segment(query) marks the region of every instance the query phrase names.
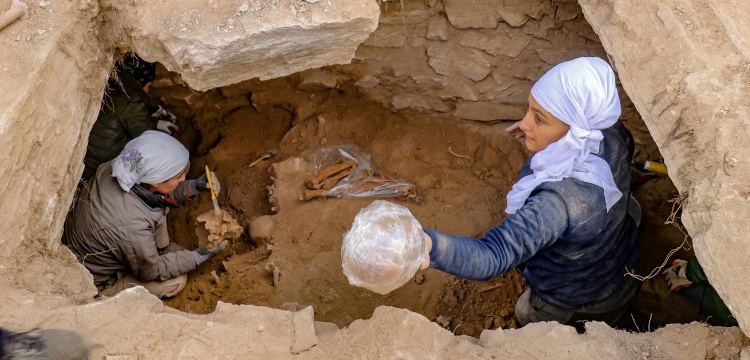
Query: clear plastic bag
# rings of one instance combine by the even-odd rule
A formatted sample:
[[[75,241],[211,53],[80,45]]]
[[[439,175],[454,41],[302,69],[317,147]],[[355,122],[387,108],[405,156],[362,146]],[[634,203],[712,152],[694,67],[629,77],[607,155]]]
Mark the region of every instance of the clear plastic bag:
[[[356,216],[350,230],[345,233],[341,251],[343,271],[351,285],[362,287],[384,295],[402,286],[412,278],[424,259],[424,235],[421,225],[405,206],[382,200],[377,200],[362,209]]]
[[[376,197],[404,197],[420,201],[416,186],[385,171],[374,166],[369,153],[354,145],[344,145],[340,146],[321,148],[310,156],[309,161],[312,165],[313,175],[305,182],[306,190],[300,194],[299,200],[307,200],[321,196],[327,196],[341,198]]]

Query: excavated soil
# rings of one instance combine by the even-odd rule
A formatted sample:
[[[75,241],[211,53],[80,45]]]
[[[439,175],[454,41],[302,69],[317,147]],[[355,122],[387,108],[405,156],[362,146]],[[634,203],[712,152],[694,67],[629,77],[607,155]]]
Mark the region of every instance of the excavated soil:
[[[360,95],[350,80],[339,77],[337,86],[300,87],[298,75],[262,82],[253,80],[199,94],[180,84],[179,77],[161,69],[151,93],[179,117],[180,130],[175,136],[189,147],[193,157],[189,177],[198,177],[206,164],[215,171],[221,183],[220,206],[232,214],[246,230],[218,256],[189,274],[188,286],[177,296],[165,301],[166,305],[182,311],[201,314],[212,312],[218,301],[296,310],[313,305],[316,320],[347,326],[355,320],[371,317],[376,306],[387,305],[416,311],[455,333],[478,337],[483,329],[517,328],[513,313],[515,301],[524,289],[524,280],[515,270],[486,283],[464,280],[432,269],[418,272],[413,281],[385,296],[349,285],[342,271],[340,251],[343,236],[357,212],[374,198],[353,199],[319,198],[307,201],[297,200],[305,179],[310,175],[309,155],[322,147],[353,144],[370,153],[374,165],[416,185],[422,201],[395,198],[387,199],[407,206],[423,226],[468,236],[479,236],[502,221],[506,196],[527,153],[521,144],[502,132],[510,123],[482,123],[456,119],[444,114],[426,114],[404,111],[394,112]],[[668,178],[634,171],[635,194],[644,208],[644,223],[641,235],[643,258],[647,271],[662,264],[670,250],[681,246],[685,237],[673,224],[664,224],[673,212],[676,190]],[[652,329],[671,322],[687,322],[700,319],[695,308],[669,291],[658,275],[647,281],[636,303],[647,318],[633,316],[633,329]],[[195,217],[213,208],[208,196],[169,214],[170,231],[173,241],[192,249],[197,243]],[[626,97],[622,119],[636,137],[638,161],[660,157],[645,126]],[[251,162],[268,150],[278,150],[275,156],[248,167]],[[690,248],[683,246],[675,256],[690,256]],[[261,235],[249,237],[252,222],[262,216],[253,229]]]

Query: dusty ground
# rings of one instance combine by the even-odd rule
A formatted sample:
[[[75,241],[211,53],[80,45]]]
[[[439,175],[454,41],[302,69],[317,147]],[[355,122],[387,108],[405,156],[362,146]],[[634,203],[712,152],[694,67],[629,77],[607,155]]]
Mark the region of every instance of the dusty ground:
[[[354,144],[369,152],[375,165],[417,185],[423,201],[392,199],[409,207],[424,226],[475,237],[501,222],[507,193],[526,154],[521,144],[504,135],[503,129],[510,123],[475,123],[438,114],[428,115],[404,112],[392,112],[363,97],[342,77],[335,88],[300,89],[297,75],[265,82],[251,81],[198,94],[172,82],[171,75],[162,73],[151,94],[162,99],[180,118],[182,129],[176,136],[190,146],[194,158],[190,176],[197,176],[205,164],[216,172],[222,184],[219,204],[233,214],[247,231],[223,253],[191,274],[185,291],[164,303],[185,312],[210,313],[219,301],[295,310],[313,304],[316,320],[347,326],[356,319],[369,318],[379,304],[415,310],[455,333],[478,337],[483,329],[516,328],[513,312],[515,301],[524,288],[523,278],[514,271],[487,283],[464,280],[434,270],[420,271],[412,282],[385,296],[349,285],[341,270],[340,249],[342,237],[358,211],[373,199],[316,199],[305,202],[297,200],[304,179],[311,174],[306,158],[320,147]],[[635,171],[635,193],[644,208],[643,257],[647,270],[661,265],[670,250],[680,245],[685,237],[675,226],[664,223],[672,212],[675,190],[669,179]],[[669,292],[660,277],[648,281],[636,305],[652,318],[634,316],[629,328],[652,329],[670,322],[686,322],[699,319],[696,309]],[[169,215],[173,240],[192,249],[196,244],[195,217],[212,207],[207,197]],[[627,99],[623,99],[625,110],[623,119],[638,141],[637,161],[660,157],[646,129]],[[270,214],[271,235],[251,240],[248,230],[254,218]],[[276,156],[251,167],[247,166],[268,149],[278,149]],[[690,252],[682,249],[677,254],[684,257]]]

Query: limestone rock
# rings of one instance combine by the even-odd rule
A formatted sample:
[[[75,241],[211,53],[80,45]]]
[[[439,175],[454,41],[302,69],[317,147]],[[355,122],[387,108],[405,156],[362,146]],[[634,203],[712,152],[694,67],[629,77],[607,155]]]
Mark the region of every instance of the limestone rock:
[[[459,101],[457,103],[454,115],[460,118],[469,120],[484,121],[515,120],[521,119],[525,110],[520,106],[511,105],[499,103],[483,102]]]
[[[319,343],[317,338],[314,323],[314,312],[312,307],[309,306],[304,309],[294,313],[292,317],[294,332],[294,337],[291,346],[291,350],[292,354],[298,354],[308,350]]]
[[[551,13],[551,3],[547,1],[541,0],[527,1],[523,0],[483,0],[473,1],[445,0],[445,13],[453,26],[460,29],[470,28],[481,29],[483,28],[492,29],[496,27],[499,21],[502,21],[513,27],[519,27],[526,23],[530,18],[539,19],[545,13]]]
[[[406,35],[404,32],[402,24],[393,24],[389,25],[381,25],[370,35],[364,43],[363,45],[381,48],[395,48],[404,47],[406,40]]]
[[[479,81],[488,76],[491,72],[491,64],[484,57],[481,51],[474,49],[469,49],[442,43],[436,43],[429,46],[427,50],[429,58],[429,65],[434,69],[436,73],[443,75],[461,75],[466,77],[475,81]]]
[[[460,99],[471,101],[479,101],[479,92],[477,89],[476,83],[469,79],[462,77],[450,76],[444,78],[441,83],[442,87],[437,93],[443,98]]]
[[[450,24],[446,18],[442,16],[435,16],[429,19],[428,25],[428,29],[427,33],[426,38],[430,40],[449,40],[449,32]]]
[[[548,16],[546,16],[541,19],[537,21],[529,21],[520,29],[525,33],[532,36],[542,39],[547,38],[548,31],[559,27],[555,20]],[[580,17],[582,15],[579,13]]]
[[[712,10],[715,12],[716,18],[726,31],[726,34],[738,51],[742,53],[745,58],[750,58],[750,37],[746,36],[750,33],[750,23],[746,22],[746,17],[739,14],[750,14],[750,3],[740,0],[729,0],[721,2],[713,0],[709,2]]]
[[[161,62],[168,69],[182,74],[183,79],[194,89],[203,90],[231,84],[256,77],[262,80],[283,76],[303,70],[334,64],[345,64],[350,62],[356,49],[378,26],[379,9],[376,2],[367,0],[335,0],[301,5],[291,1],[281,2],[276,6],[269,3],[255,3],[243,12],[225,0],[202,3],[162,3],[137,0],[137,7],[121,12],[122,21],[131,32],[127,41],[145,60]]]
[[[740,360],[750,360],[750,347],[746,347],[742,349],[740,353]]]
[[[301,74],[299,88],[303,90],[331,89],[336,87],[337,83],[336,76],[330,72],[325,71],[317,69],[314,70],[306,71]]]
[[[691,236],[695,252],[708,278],[746,333],[750,330],[750,304],[746,296],[750,291],[750,263],[746,262],[747,235],[750,231],[750,224],[747,220],[750,163],[733,159],[750,159],[750,148],[739,144],[750,136],[747,120],[750,116],[750,101],[746,94],[749,81],[748,34],[743,16],[750,10],[750,4],[741,0],[695,2],[687,0],[649,3],[608,3],[592,0],[580,0],[583,11],[599,36],[618,74],[620,81],[646,123],[669,169],[669,174],[680,193],[689,196],[682,210],[682,222]]]
[[[499,19],[499,15],[492,10],[502,5],[503,0],[482,0],[469,2],[458,0],[444,0],[445,13],[452,26],[459,29],[472,28],[480,29],[484,28],[491,29],[495,28]]]
[[[519,30],[508,29],[501,34],[488,34],[476,31],[467,31],[462,33],[458,40],[460,45],[477,49],[482,50],[494,56],[502,55],[514,58],[518,56],[531,42],[532,38]]]
[[[379,84],[379,80],[377,77],[373,76],[364,76],[356,81],[355,85],[362,88],[372,88],[378,85]]]

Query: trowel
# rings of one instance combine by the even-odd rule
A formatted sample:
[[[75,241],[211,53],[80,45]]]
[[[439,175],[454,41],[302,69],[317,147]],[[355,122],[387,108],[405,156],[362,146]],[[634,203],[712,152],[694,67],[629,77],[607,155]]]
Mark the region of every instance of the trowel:
[[[248,165],[248,167],[252,167],[256,165],[260,162],[264,160],[268,159],[274,156],[279,151],[275,149],[271,149],[266,151]]]
[[[200,215],[196,219],[197,223],[204,223],[202,227],[197,225],[195,231],[199,241],[199,245],[211,249],[226,239],[233,239],[238,237],[242,234],[243,229],[233,217],[227,212],[220,209],[218,203],[211,175],[208,166],[206,166],[206,176],[211,194],[211,198],[214,208]]]
[[[213,186],[211,173],[210,172],[208,167],[206,164],[205,168],[207,180],[211,195],[211,199],[214,207],[215,214],[218,216],[220,215],[221,211],[219,207],[218,202],[215,191]]]

